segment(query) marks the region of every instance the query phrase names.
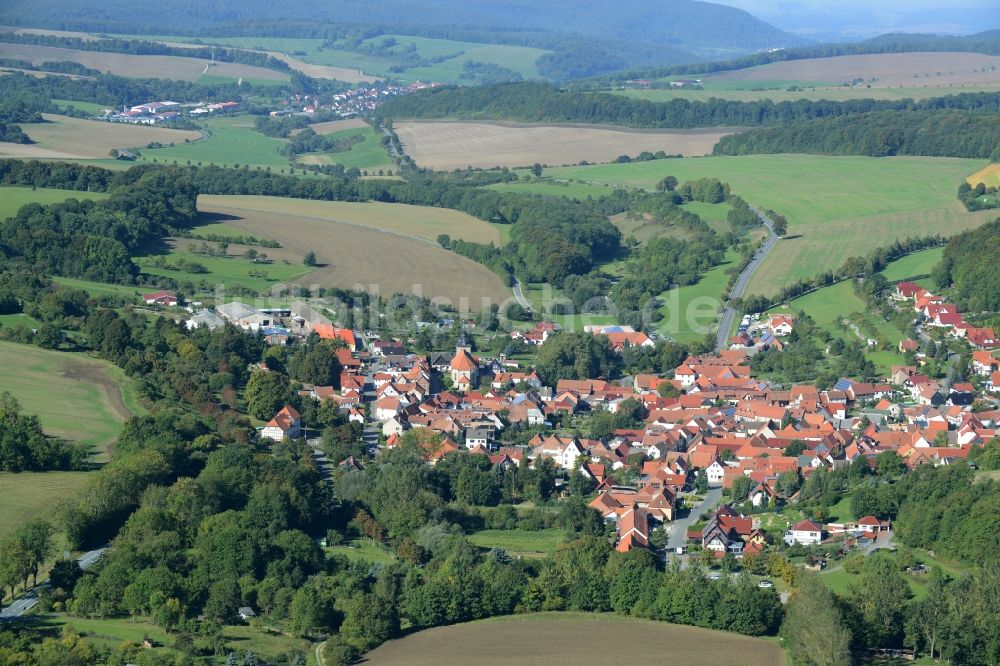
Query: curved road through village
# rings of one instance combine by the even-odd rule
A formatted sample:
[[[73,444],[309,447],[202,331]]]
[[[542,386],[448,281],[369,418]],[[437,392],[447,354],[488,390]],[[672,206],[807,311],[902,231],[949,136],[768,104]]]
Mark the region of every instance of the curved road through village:
[[[764,225],[770,232],[768,237],[738,278],[728,296],[725,309],[720,320],[716,338],[716,350],[721,351],[726,348],[730,331],[737,312],[730,304],[734,299],[742,298],[754,273],[780,238],[774,231],[772,220],[760,210],[751,206],[752,210],[756,213]]]

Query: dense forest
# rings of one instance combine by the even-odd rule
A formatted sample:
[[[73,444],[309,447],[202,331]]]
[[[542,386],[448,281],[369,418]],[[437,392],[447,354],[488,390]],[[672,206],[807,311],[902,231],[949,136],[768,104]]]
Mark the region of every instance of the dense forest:
[[[861,155],[877,157],[900,155],[944,156],[1000,160],[1000,114],[947,110],[925,111],[901,111],[891,110],[812,120],[725,136],[715,146],[713,153],[717,155],[742,155],[762,153],[815,153],[833,155]]]
[[[751,127],[781,125],[815,119],[891,110],[906,111],[949,109],[980,113],[997,113],[1000,109],[1000,93],[967,93],[919,101],[907,100],[894,101],[869,99],[844,101],[810,100],[787,101],[776,103],[770,100],[743,102],[712,98],[705,102],[677,99],[661,102],[627,98],[619,95],[562,90],[552,85],[535,82],[521,82],[471,88],[442,87],[392,99],[377,109],[376,116],[380,118],[435,118],[498,119],[528,122],[558,122],[603,123],[646,128],[683,128],[728,126]]]
[[[933,276],[939,288],[952,287],[955,299],[963,311],[1000,311],[1000,264],[996,261],[1000,247],[1000,218],[994,221],[978,228],[955,236],[946,245],[942,260],[934,269]]]

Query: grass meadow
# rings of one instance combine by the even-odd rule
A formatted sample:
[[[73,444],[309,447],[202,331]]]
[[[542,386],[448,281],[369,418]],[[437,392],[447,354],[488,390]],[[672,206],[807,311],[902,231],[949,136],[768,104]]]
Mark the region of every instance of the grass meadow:
[[[8,391],[16,396],[25,412],[39,416],[46,433],[85,444],[94,451],[98,460],[106,460],[108,447],[118,435],[122,421],[141,410],[128,380],[119,368],[83,354],[43,350],[37,347],[0,340],[0,367],[5,368],[0,378],[0,391]]]
[[[395,166],[381,144],[380,137],[371,127],[366,126],[362,128],[347,129],[326,134],[327,137],[334,139],[345,139],[356,136],[363,137],[363,141],[354,145],[347,151],[336,153],[316,153],[304,154],[299,157],[299,162],[305,164],[342,164],[346,169],[355,168],[370,172],[380,170],[395,169]]]
[[[577,182],[537,181],[539,182],[523,182],[501,183],[487,186],[487,189],[503,192],[515,192],[535,194],[550,196],[560,196],[583,200],[590,198],[598,198],[612,193],[617,189],[611,186],[599,185]]]
[[[278,151],[287,142],[283,139],[265,136],[254,129],[254,120],[252,116],[233,116],[209,119],[202,124],[209,136],[203,140],[155,149],[143,150],[141,161],[147,162],[193,164],[228,166],[237,165],[255,167],[289,168],[288,160]]]
[[[104,198],[108,195],[102,193],[43,188],[36,188],[17,186],[5,186],[0,188],[0,220],[14,216],[21,207],[29,203],[35,203],[46,205],[62,202],[70,198],[95,200]]]
[[[22,524],[34,519],[46,519],[51,518],[54,503],[71,495],[78,490],[94,472],[54,472],[0,472],[0,539],[2,540]]]
[[[995,217],[993,210],[969,214],[955,198],[956,185],[981,166],[982,161],[950,158],[878,158],[805,155],[756,155],[752,156],[699,158],[547,169],[547,177],[650,188],[668,174],[682,181],[714,176],[731,185],[732,191],[755,205],[775,210],[789,218],[788,234],[769,255],[752,280],[748,293],[773,294],[786,284],[839,266],[844,260],[896,240],[936,233],[952,234],[975,227]]]
[[[564,530],[556,528],[533,531],[516,529],[504,530],[481,530],[474,532],[468,536],[469,541],[474,545],[484,548],[501,548],[513,556],[525,556],[529,557],[551,555],[559,545],[565,542],[567,534]]]
[[[181,654],[171,648],[175,638],[147,618],[86,618],[72,617],[62,613],[50,613],[36,617],[33,621],[35,627],[57,637],[63,627],[70,627],[86,642],[103,649],[113,649],[126,641],[140,643],[147,637],[153,644],[152,652],[173,656]],[[268,626],[265,618],[264,625],[259,631],[244,625],[232,625],[223,627],[222,634],[229,650],[244,652],[251,648],[264,663],[286,663],[284,657],[293,651],[305,655],[307,666],[316,666],[314,647],[308,640],[291,636]],[[207,648],[207,641],[195,637],[195,646]],[[217,659],[205,663],[223,663]]]

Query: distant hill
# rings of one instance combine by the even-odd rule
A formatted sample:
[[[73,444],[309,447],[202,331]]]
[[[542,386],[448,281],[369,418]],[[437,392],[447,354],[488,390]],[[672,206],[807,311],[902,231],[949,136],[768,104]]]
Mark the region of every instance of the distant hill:
[[[635,67],[679,63],[802,45],[807,41],[780,30],[742,10],[713,3],[690,0],[541,0],[420,0],[368,0],[287,1],[259,0],[170,0],[7,0],[0,9],[0,23],[16,26],[112,33],[207,36],[333,37],[360,30],[486,42],[536,46],[556,51],[541,67],[551,78],[566,79]]]
[[[592,82],[600,86],[632,79],[654,79],[673,76],[705,74],[744,69],[777,62],[823,58],[850,55],[925,52],[969,52],[1000,56],[1000,28],[964,36],[949,36],[918,34],[886,34],[865,41],[853,43],[810,45],[750,54],[726,60],[679,63],[664,62],[661,66],[632,68],[606,75]]]

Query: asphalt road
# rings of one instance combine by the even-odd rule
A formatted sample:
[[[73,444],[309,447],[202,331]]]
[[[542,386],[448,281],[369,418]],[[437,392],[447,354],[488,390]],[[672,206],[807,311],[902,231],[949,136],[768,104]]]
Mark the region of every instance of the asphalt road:
[[[721,351],[727,348],[728,337],[734,320],[738,312],[728,304],[734,299],[742,298],[748,285],[754,273],[770,251],[777,243],[779,238],[773,229],[773,222],[766,214],[754,207],[750,207],[758,216],[770,233],[761,247],[739,276],[728,296],[727,303],[720,320],[716,338],[716,350]]]
[[[20,597],[8,606],[0,611],[0,621],[16,619],[22,616],[37,604],[37,591],[43,586],[47,586],[49,581],[46,579],[36,587],[23,593]],[[77,562],[81,569],[86,570],[95,564],[103,555],[107,549],[106,547],[91,551],[78,558]]]
[[[514,296],[518,303],[527,311],[533,311],[533,308],[530,302],[523,294],[520,282],[516,279],[512,288]]]
[[[693,508],[687,516],[672,522],[670,536],[667,543],[668,551],[675,551],[677,547],[686,546],[686,535],[690,525],[694,524],[702,513],[713,509],[721,502],[723,489],[719,486],[709,489],[701,502]]]

